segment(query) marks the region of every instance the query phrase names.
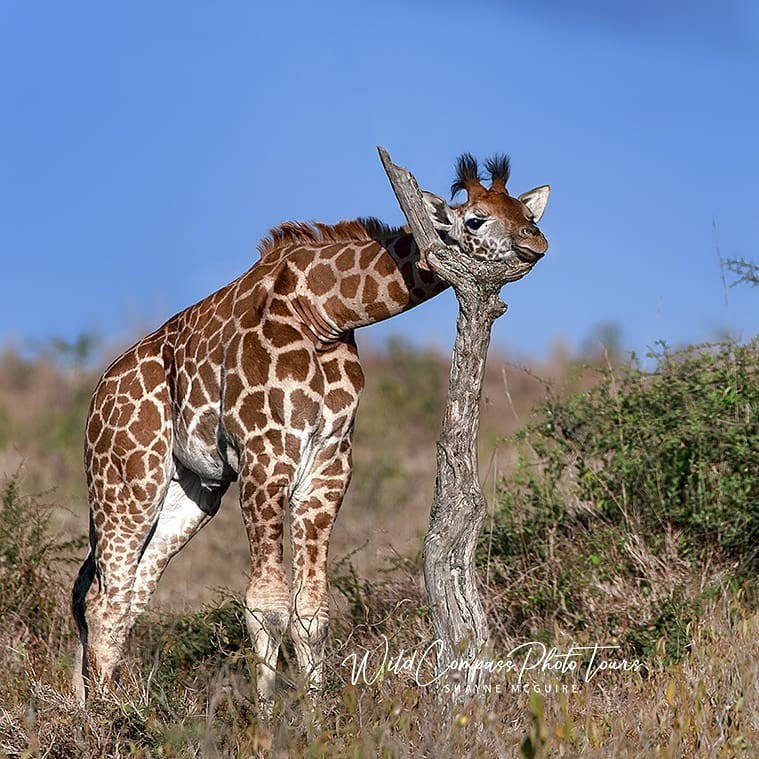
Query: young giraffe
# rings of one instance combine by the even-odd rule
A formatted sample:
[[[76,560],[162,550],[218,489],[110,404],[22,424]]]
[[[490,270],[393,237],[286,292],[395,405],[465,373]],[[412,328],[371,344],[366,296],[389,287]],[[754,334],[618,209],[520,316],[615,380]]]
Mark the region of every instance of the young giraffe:
[[[354,329],[391,317],[430,298],[448,286],[434,274],[418,268],[419,253],[407,229],[391,229],[372,219],[326,225],[287,223],[273,230],[260,246],[261,260],[235,281],[177,315],[122,354],[103,374],[91,402],[86,428],[85,459],[90,505],[90,550],[73,589],[73,612],[81,635],[73,685],[83,703],[90,678],[106,683],[113,676],[135,618],[145,609],[169,560],[214,516],[231,481],[239,479],[241,509],[251,549],[251,573],[245,597],[246,620],[258,660],[257,685],[262,702],[271,704],[279,645],[289,623],[299,665],[310,685],[319,685],[328,623],[327,558],[330,533],[351,476],[351,434],[363,378],[354,338]],[[544,185],[513,199],[507,192],[508,158],[497,157],[486,164],[493,180],[488,190],[481,184],[476,161],[468,153],[460,157],[453,192],[467,190],[467,202],[452,207],[434,194],[423,194],[441,238],[471,256],[502,260],[512,265],[515,279],[527,273],[548,247],[536,225],[546,205],[550,188]],[[283,559],[283,523],[286,508],[290,514],[293,567],[289,583]]]

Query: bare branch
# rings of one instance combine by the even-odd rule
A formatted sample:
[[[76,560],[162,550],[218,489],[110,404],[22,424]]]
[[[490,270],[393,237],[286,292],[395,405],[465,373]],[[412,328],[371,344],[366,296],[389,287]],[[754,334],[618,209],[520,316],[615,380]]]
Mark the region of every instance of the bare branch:
[[[441,241],[427,212],[419,186],[415,178],[408,170],[393,163],[387,150],[379,145],[377,150],[401,209],[406,217],[413,236],[420,251],[420,267],[428,270],[427,259],[427,254],[436,248],[445,247]]]

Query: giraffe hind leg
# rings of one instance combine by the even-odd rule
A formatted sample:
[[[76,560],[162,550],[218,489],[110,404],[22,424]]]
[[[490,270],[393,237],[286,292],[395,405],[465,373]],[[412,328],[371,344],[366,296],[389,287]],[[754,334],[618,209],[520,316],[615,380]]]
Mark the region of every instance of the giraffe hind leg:
[[[80,700],[84,697],[87,685],[110,680],[119,662],[129,629],[131,594],[139,560],[157,517],[173,472],[172,451],[173,445],[170,388],[167,382],[167,360],[155,336],[150,336],[120,356],[106,371],[95,389],[87,418],[85,437],[85,462],[90,510],[90,551],[81,569],[73,590],[72,605],[80,636],[73,683]]]
[[[130,596],[129,613],[125,626],[127,633],[147,606],[159,580],[170,560],[217,512],[227,485],[213,483],[209,486],[204,483],[193,473],[175,461],[175,473],[164,496],[157,519],[153,523],[142,547]],[[81,568],[75,584],[72,596],[72,610],[79,632],[80,641],[74,665],[74,685],[77,698],[81,703],[85,702],[89,671],[87,651],[89,634],[85,599],[97,574],[94,547],[96,543],[95,524],[91,519],[90,536],[91,550]]]
[[[73,682],[76,695],[81,704],[86,698],[88,688],[95,680],[102,684],[110,682],[120,661],[125,643],[133,621],[130,613],[132,589],[140,557],[155,523],[158,510],[168,488],[168,482],[160,482],[148,497],[136,500],[129,486],[122,485],[122,498],[118,502],[104,505],[96,500],[91,514],[90,551],[80,569],[72,594],[72,610],[79,632],[79,643],[75,657]],[[107,511],[108,516],[99,520],[97,515]]]
[[[146,608],[168,563],[212,518],[217,512],[224,494],[228,487],[228,483],[206,483],[194,473],[175,460],[175,471],[157,519],[143,549],[138,566],[132,593],[130,609],[131,625]]]

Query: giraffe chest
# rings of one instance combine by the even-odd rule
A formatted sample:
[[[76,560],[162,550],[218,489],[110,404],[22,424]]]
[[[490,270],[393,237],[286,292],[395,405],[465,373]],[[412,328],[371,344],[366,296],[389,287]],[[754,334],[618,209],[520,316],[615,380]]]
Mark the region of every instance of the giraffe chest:
[[[289,468],[293,481],[301,479],[319,455],[328,455],[331,447],[338,448],[352,427],[363,379],[354,348],[334,350],[324,355],[302,348],[293,348],[286,362],[252,353],[248,342],[248,352],[241,353],[243,358],[219,367],[218,391],[200,394],[190,381],[179,403],[175,420],[175,456],[206,479],[217,480],[233,477],[239,470],[245,458],[269,462],[275,461]]]

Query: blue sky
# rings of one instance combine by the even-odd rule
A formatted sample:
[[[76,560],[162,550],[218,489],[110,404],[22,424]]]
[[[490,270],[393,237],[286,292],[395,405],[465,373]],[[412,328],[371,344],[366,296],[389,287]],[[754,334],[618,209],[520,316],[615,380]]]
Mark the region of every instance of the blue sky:
[[[134,337],[239,275],[256,259],[256,243],[268,228],[286,219],[331,221],[369,214],[397,224],[402,219],[374,150],[381,143],[430,190],[447,196],[455,156],[466,150],[482,157],[505,150],[513,157],[512,192],[550,182],[553,192],[542,225],[552,247],[529,278],[503,289],[511,310],[494,326],[494,344],[520,355],[543,356],[557,337],[579,347],[599,323],[618,322],[625,347],[642,352],[660,338],[674,344],[710,339],[725,330],[747,339],[758,329],[757,290],[732,288],[726,305],[715,244],[715,230],[723,256],[759,259],[759,11],[749,2],[668,3],[537,0],[530,2],[279,2],[44,3],[32,1],[0,4],[0,253],[3,257],[0,338],[22,344],[54,335],[72,339],[85,329],[113,343]],[[376,344],[396,334],[446,349],[455,337],[456,299],[448,293],[406,315],[364,330],[359,340]]]

